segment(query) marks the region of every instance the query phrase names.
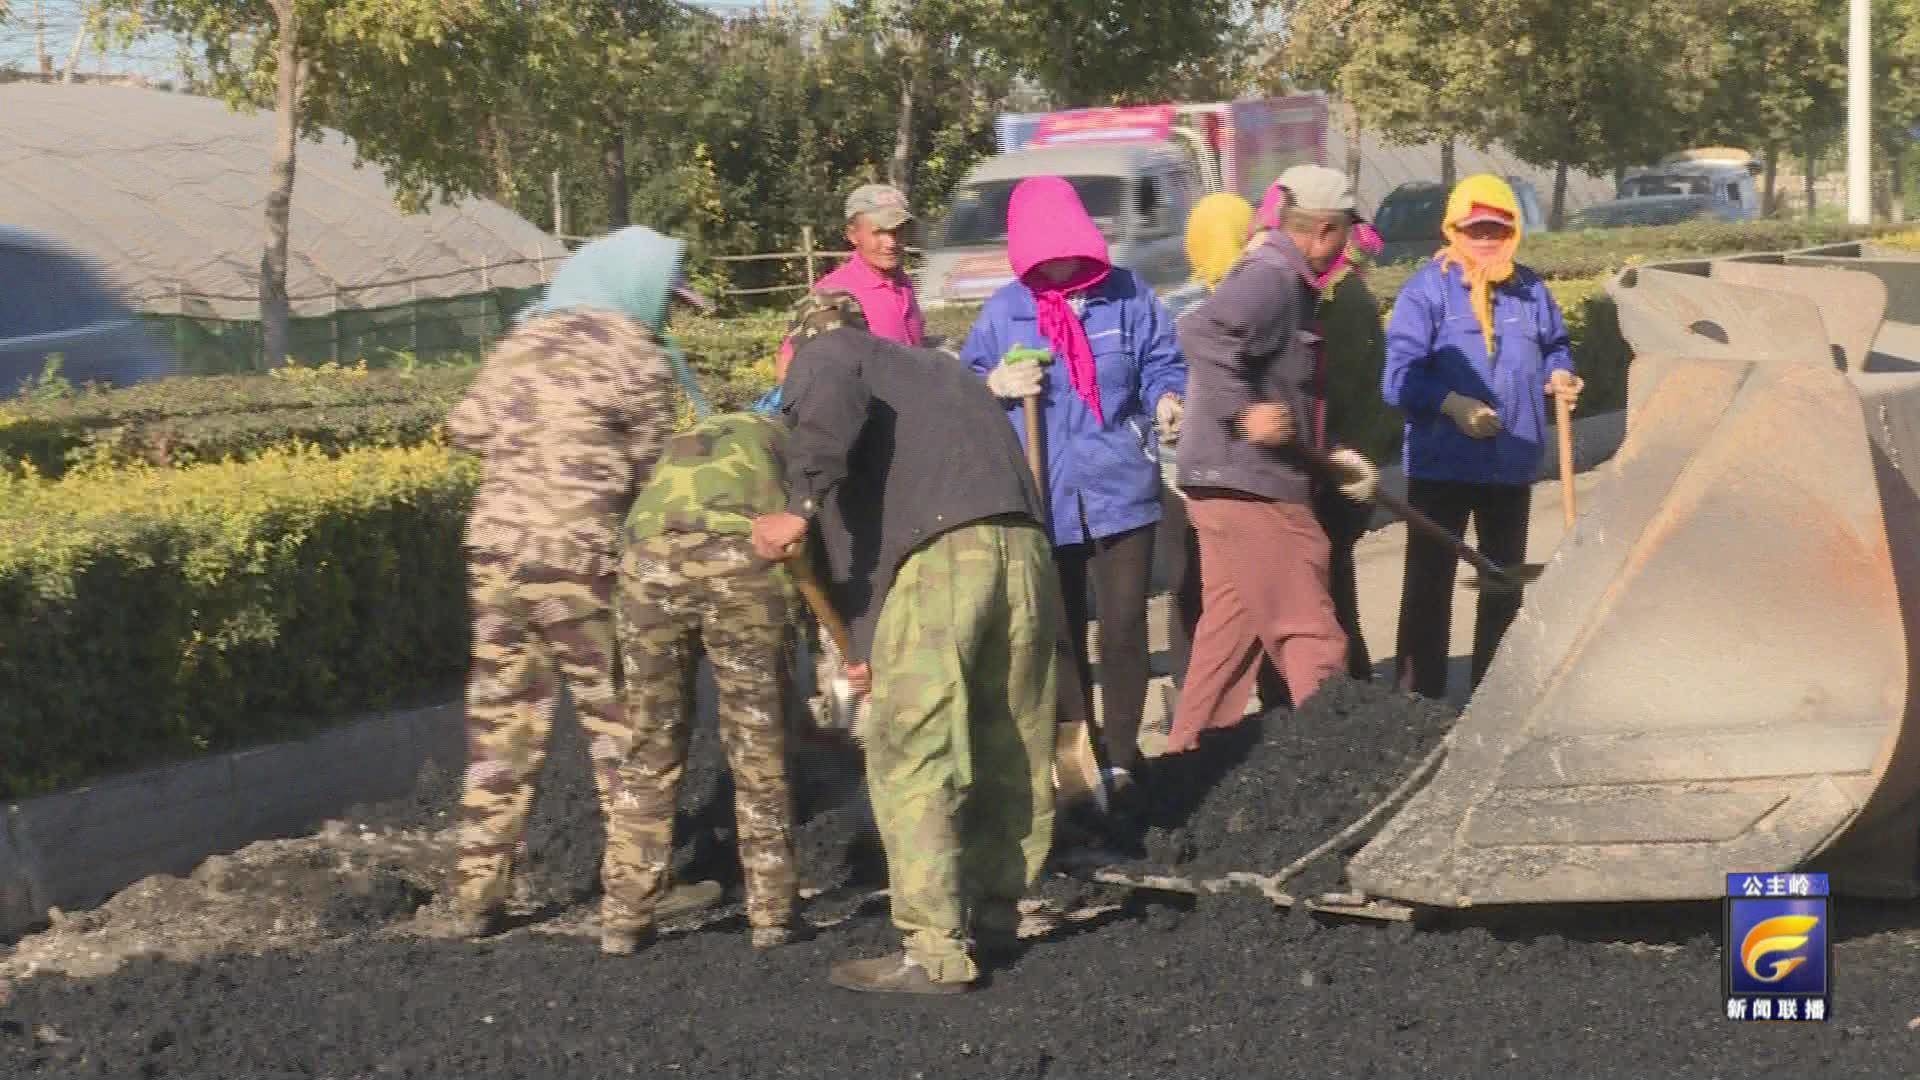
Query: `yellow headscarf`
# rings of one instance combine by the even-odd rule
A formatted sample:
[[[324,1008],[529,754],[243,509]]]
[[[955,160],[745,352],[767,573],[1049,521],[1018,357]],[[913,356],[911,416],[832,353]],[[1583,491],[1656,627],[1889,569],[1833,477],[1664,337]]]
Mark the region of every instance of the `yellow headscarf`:
[[[1186,233],[1186,249],[1195,281],[1209,289],[1214,288],[1227,275],[1246,247],[1255,212],[1253,206],[1240,195],[1228,192],[1209,194],[1197,202],[1190,213]]]
[[[1511,278],[1514,271],[1514,257],[1523,234],[1523,223],[1517,197],[1505,181],[1491,174],[1479,174],[1462,179],[1452,191],[1447,205],[1443,228],[1449,244],[1435,255],[1442,266],[1457,265],[1469,287],[1472,310],[1482,329],[1490,355],[1494,351],[1495,337],[1492,309],[1492,287]],[[1467,251],[1459,226],[1478,206],[1491,208],[1510,215],[1513,231],[1496,259],[1485,265],[1478,264]]]

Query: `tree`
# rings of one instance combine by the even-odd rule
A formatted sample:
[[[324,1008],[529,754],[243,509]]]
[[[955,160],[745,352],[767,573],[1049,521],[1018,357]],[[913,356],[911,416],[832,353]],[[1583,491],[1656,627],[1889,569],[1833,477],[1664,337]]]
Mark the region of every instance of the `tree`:
[[[1687,141],[1697,144],[1740,144],[1759,149],[1764,164],[1762,210],[1769,216],[1778,210],[1777,177],[1781,152],[1797,147],[1811,154],[1815,132],[1826,132],[1839,123],[1844,105],[1844,39],[1836,18],[1842,7],[1819,0],[1713,0],[1705,6],[1711,24],[1720,30],[1710,36],[1708,90],[1696,122],[1687,133]]]
[[[287,357],[289,308],[286,284],[290,221],[299,137],[317,137],[323,127],[335,127],[359,141],[377,143],[384,129],[398,129],[421,103],[391,92],[418,76],[408,69],[425,60],[450,56],[449,40],[511,13],[503,0],[106,0],[102,13],[115,19],[109,32],[129,37],[153,27],[200,45],[205,87],[236,108],[273,107],[277,119],[270,159],[259,289],[265,365],[278,366]],[[382,105],[339,108],[340,103],[376,101]]]
[[[995,6],[989,41],[1021,72],[1046,87],[1057,108],[1161,100],[1175,88],[1210,80],[1209,72],[1232,70],[1250,5],[1233,0],[1005,0]]]

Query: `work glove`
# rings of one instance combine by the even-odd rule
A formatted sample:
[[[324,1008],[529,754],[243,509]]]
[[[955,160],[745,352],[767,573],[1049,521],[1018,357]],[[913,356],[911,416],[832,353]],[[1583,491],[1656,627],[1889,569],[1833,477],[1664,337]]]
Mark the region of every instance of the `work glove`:
[[[1497,413],[1484,402],[1449,391],[1441,405],[1441,411],[1451,419],[1461,431],[1470,437],[1478,439],[1490,438],[1500,433],[1503,427]]]
[[[1375,465],[1357,451],[1342,446],[1331,451],[1327,456],[1335,475],[1338,488],[1347,498],[1356,502],[1369,502],[1378,489],[1378,471]]]
[[[1174,394],[1166,394],[1161,397],[1156,406],[1156,422],[1161,440],[1167,443],[1176,443],[1179,438],[1184,412],[1183,402]]]
[[[1551,374],[1544,389],[1548,395],[1565,398],[1571,408],[1577,405],[1578,398],[1584,388],[1584,380],[1566,370],[1556,369]]]
[[[1040,394],[1044,379],[1044,370],[1040,364],[1032,362],[1010,362],[1004,360],[988,374],[987,384],[997,398],[1015,400]]]

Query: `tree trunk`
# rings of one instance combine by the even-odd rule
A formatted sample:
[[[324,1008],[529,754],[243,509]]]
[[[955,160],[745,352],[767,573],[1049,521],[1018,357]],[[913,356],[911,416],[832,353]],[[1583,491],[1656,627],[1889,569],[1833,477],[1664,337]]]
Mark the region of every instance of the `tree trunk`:
[[[1440,146],[1440,177],[1442,186],[1450,192],[1457,181],[1456,140],[1451,134],[1442,139]]]
[[[1815,140],[1812,134],[1808,133],[1805,142],[1805,153],[1803,186],[1805,202],[1805,217],[1809,220],[1813,219],[1816,209],[1816,178],[1817,156]]]
[[[558,238],[567,235],[567,229],[564,194],[561,171],[556,169],[550,173],[550,194],[552,206],[553,234]]]
[[[268,238],[262,257],[259,286],[264,365],[269,369],[283,365],[288,357],[290,312],[287,283],[291,199],[296,175],[299,87],[302,72],[298,52],[298,27],[295,15],[295,0],[272,0],[277,26],[276,57],[276,127],[265,213]]]
[[[607,198],[608,232],[630,226],[630,198],[626,157],[625,116],[609,116],[609,137],[604,149],[603,167],[604,166]]]
[[[43,12],[42,0],[33,0],[33,15],[37,68],[41,82],[52,82],[53,70],[51,58],[46,48],[45,23]]]
[[[83,3],[78,9],[76,15],[76,26],[74,40],[60,74],[60,81],[64,84],[71,84],[85,44],[92,17],[88,5]]]
[[[1565,161],[1556,163],[1554,177],[1550,219],[1550,228],[1556,231],[1561,230],[1565,224],[1565,210],[1569,168]]]
[[[1895,224],[1903,224],[1906,220],[1906,186],[1904,172],[1904,148],[1897,148],[1888,155],[1890,171],[1889,183],[1890,221]]]
[[[1345,172],[1350,184],[1357,188],[1363,161],[1362,149],[1363,131],[1357,107],[1347,105],[1347,122],[1345,164]]]
[[[904,73],[901,84],[896,121],[895,142],[888,170],[889,183],[910,196],[915,107],[918,87],[923,78],[924,63],[917,50],[909,48],[906,53],[908,70]]]
[[[1778,212],[1778,179],[1779,149],[1778,144],[1770,142],[1765,148],[1763,160],[1764,164],[1762,200],[1762,217],[1772,219]]]

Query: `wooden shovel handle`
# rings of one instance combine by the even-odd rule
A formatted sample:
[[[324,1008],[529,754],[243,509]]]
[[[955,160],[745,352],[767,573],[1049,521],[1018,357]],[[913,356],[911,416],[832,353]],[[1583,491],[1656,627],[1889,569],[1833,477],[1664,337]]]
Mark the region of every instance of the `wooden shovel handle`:
[[[809,554],[804,551],[787,562],[797,587],[807,605],[837,649],[844,663],[852,663],[851,639],[847,626],[832,606],[823,586],[813,572]]]
[[[1563,492],[1563,506],[1565,526],[1571,531],[1577,517],[1571,425],[1572,403],[1562,395],[1554,394],[1556,414],[1559,467]]]

